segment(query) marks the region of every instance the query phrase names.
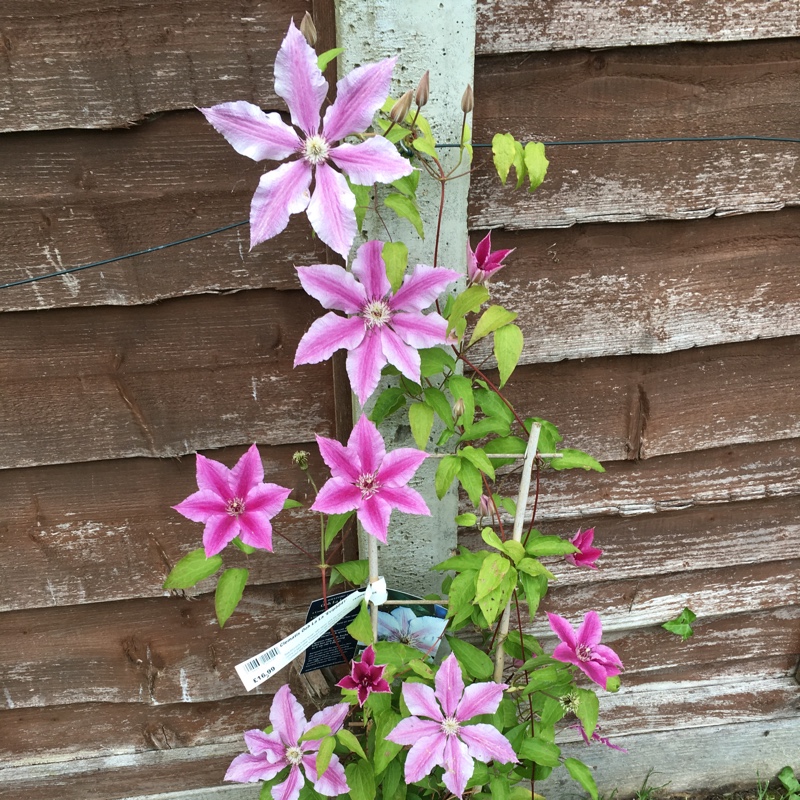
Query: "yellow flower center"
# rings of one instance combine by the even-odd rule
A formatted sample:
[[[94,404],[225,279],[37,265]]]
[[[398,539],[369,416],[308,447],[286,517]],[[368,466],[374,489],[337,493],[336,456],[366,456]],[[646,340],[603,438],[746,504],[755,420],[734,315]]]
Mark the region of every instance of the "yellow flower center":
[[[444,733],[448,736],[455,735],[458,731],[460,726],[458,722],[455,718],[451,717],[446,717],[441,724],[441,728]]]
[[[383,300],[374,300],[367,304],[362,310],[361,315],[365,321],[368,328],[380,327],[386,324],[391,320],[392,314],[387,302]]]

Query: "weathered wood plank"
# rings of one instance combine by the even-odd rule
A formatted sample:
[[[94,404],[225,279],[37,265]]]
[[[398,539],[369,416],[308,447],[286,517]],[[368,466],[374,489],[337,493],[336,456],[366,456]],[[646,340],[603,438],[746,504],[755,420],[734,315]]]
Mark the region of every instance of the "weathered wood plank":
[[[604,474],[579,470],[557,473],[550,471],[543,473],[537,513],[537,521],[591,519],[609,516],[630,516],[777,497],[796,497],[800,492],[800,440],[795,439],[759,444],[744,445],[659,457],[638,462],[608,462]],[[501,493],[516,497],[516,482],[511,478],[502,478],[499,483]],[[533,502],[532,498],[525,514],[529,517]],[[466,510],[469,501],[461,501]]]
[[[12,282],[157,246],[248,219],[251,196],[265,167],[237,154],[197,111],[169,114],[125,131],[62,131],[4,135],[4,168],[0,183],[0,242],[7,256],[0,267],[0,283]],[[266,287],[298,288],[294,265],[326,261],[325,249],[312,234],[305,215],[297,215],[284,233],[250,253],[248,225],[160,252],[0,292],[0,309],[8,311],[59,306],[147,303],[170,296]]]
[[[3,688],[3,706],[12,709],[92,702],[152,704],[211,701],[247,694],[233,667],[302,626],[309,602],[321,595],[318,581],[304,581],[275,586],[247,588],[240,606],[221,631],[216,623],[212,594],[193,599],[177,597],[148,599],[70,607],[7,612],[0,614],[0,631],[5,648],[0,683]],[[288,674],[280,673],[253,691],[259,694],[271,694],[284,682]]]
[[[496,131],[511,131],[518,139],[569,140],[704,136],[742,133],[769,136],[796,136],[796,109],[790,102],[800,71],[800,40],[777,40],[716,46],[683,45],[664,48],[631,48],[603,53],[578,52],[482,58],[476,73],[475,142],[488,142]],[[800,203],[797,146],[783,142],[728,142],[550,147],[551,168],[545,184],[533,195],[501,186],[487,156],[478,156],[471,182],[470,226],[514,229],[567,227],[577,222],[689,219],[772,210]],[[680,164],[680,169],[664,170],[665,158]]]
[[[130,125],[155,112],[204,105],[241,98],[261,104],[273,104],[277,99],[273,89],[273,66],[275,54],[292,16],[298,21],[310,4],[301,0],[237,3],[201,0],[188,7],[177,4],[143,4],[137,0],[123,0],[111,6],[99,6],[86,0],[47,0],[32,6],[7,5],[0,14],[0,93],[1,123],[3,131],[69,127],[104,128]]]
[[[638,353],[661,353],[688,348],[800,334],[800,298],[796,270],[800,252],[800,208],[766,214],[702,220],[584,225],[562,230],[496,231],[491,238],[496,249],[517,248],[492,284],[492,299],[519,313],[519,322],[527,332],[523,360],[536,362]]]
[[[188,552],[201,546],[203,526],[185,519],[170,508],[195,490],[195,459],[189,456],[171,459],[129,459],[0,471],[0,494],[4,499],[4,518],[0,528],[0,610],[72,605],[165,595],[161,585],[174,564]],[[301,509],[281,512],[273,521],[274,555],[260,551],[249,557],[230,547],[225,554],[226,566],[246,567],[250,572],[250,585],[319,578],[318,557],[310,557],[282,538],[286,537],[307,552],[319,554],[319,524],[315,514]],[[295,445],[261,449],[266,481],[293,488],[292,497],[310,506],[312,499],[306,476],[290,464],[292,453],[301,447]],[[245,447],[230,448],[204,454],[233,467]],[[201,583],[190,595],[213,591],[216,578]],[[321,468],[318,456],[311,456],[312,473],[319,477]]]
[[[479,0],[477,7],[477,33],[476,50],[479,55],[501,53],[584,48],[600,48],[635,45],[652,45],[684,41],[707,41],[718,42],[800,36],[800,17],[794,4],[780,0],[714,0],[675,2],[666,0],[644,3],[637,0],[624,0],[614,3],[597,3],[590,0],[549,0],[532,6],[528,0]]]
[[[0,466],[4,468],[136,456],[176,456],[193,450],[256,441],[270,445],[313,440],[314,433],[332,435],[334,414],[330,363],[292,370],[295,346],[320,308],[301,292],[287,294],[266,290],[219,297],[186,298],[139,308],[64,309],[40,314],[25,312],[0,315],[0,335],[4,344],[0,362],[0,395],[5,412],[0,427]]]

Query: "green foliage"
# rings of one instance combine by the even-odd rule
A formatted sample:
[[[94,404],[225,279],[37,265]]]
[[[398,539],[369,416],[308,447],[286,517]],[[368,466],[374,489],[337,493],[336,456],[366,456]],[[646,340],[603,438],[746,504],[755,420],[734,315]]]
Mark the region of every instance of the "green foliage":
[[[386,242],[382,249],[382,257],[385,263],[387,278],[388,278],[393,292],[397,291],[401,285],[407,268],[408,254],[408,248],[403,242]]]
[[[686,606],[679,615],[674,619],[664,623],[661,627],[672,633],[680,636],[683,642],[692,636],[694,632],[692,626],[696,619],[696,614]]]
[[[552,743],[544,741],[538,738],[528,738],[523,742],[519,752],[520,757],[531,761],[543,766],[557,767],[560,763],[560,748]]]
[[[528,175],[529,183],[529,192],[535,191],[543,182],[548,168],[549,162],[545,155],[545,148],[543,143],[537,142],[529,142],[525,145],[524,152],[524,164]]]
[[[511,168],[513,167],[517,175],[516,189],[520,189],[527,177],[529,184],[529,191],[532,192],[539,187],[544,180],[549,162],[545,155],[545,149],[543,144],[538,142],[529,142],[523,146],[509,133],[502,134],[498,133],[492,138],[492,149],[494,164],[501,181],[505,186]]]
[[[355,216],[359,233],[361,233],[363,226],[363,222],[367,211],[372,201],[373,186],[364,186],[352,183],[349,179],[346,179],[349,187],[355,197]]]
[[[348,764],[345,768],[347,782],[350,789],[350,798],[353,800],[374,800],[376,794],[375,779],[373,768],[369,761],[359,759]]]
[[[450,372],[455,369],[455,360],[452,355],[441,347],[419,349],[421,364],[421,377],[428,377],[442,373],[446,371]]]
[[[481,285],[473,285],[457,296],[451,305],[450,309],[445,308],[445,315],[448,321],[448,334],[452,331],[460,320],[464,320],[466,314],[478,311],[482,304],[489,300],[489,293],[485,286]]]
[[[215,593],[215,610],[219,625],[222,628],[240,602],[249,574],[247,569],[237,568],[229,568],[222,573],[218,581]]]
[[[331,736],[332,732],[328,725],[320,724],[322,725],[317,725],[307,731],[299,737],[299,742],[311,741]]]
[[[316,762],[316,774],[322,776],[329,766],[337,741],[334,737],[327,735],[326,738],[323,738],[317,753]]]
[[[494,331],[494,353],[500,375],[500,388],[504,386],[516,367],[523,349],[523,336],[519,327],[513,324],[508,324]]]
[[[349,730],[345,728],[343,728],[337,732],[336,737],[339,743],[351,752],[360,756],[361,758],[366,759],[367,757],[357,737]]]
[[[573,758],[565,758],[564,765],[570,775],[584,790],[588,792],[593,800],[598,800],[598,790],[590,769],[582,762]]]
[[[423,449],[427,446],[433,426],[434,418],[434,411],[432,407],[426,403],[414,403],[408,408],[410,429],[418,448]]]
[[[164,590],[177,589],[187,589],[193,587],[199,582],[213,575],[219,570],[223,563],[223,558],[219,554],[207,559],[203,548],[198,548],[180,559],[170,572],[163,585]]]
[[[317,57],[317,63],[320,71],[324,72],[329,63],[336,58],[342,53],[344,52],[344,48],[334,48],[324,52]]]
[[[557,470],[563,470],[577,468],[581,468],[585,470],[593,470],[599,472],[605,472],[605,470],[599,462],[585,452],[574,449],[563,449],[559,451],[561,458],[551,460],[551,466]]]
[[[403,194],[395,193],[390,193],[384,200],[384,205],[395,212],[400,217],[406,219],[412,224],[420,238],[424,239],[424,232],[422,219],[417,204],[414,200]]]
[[[484,652],[473,645],[467,642],[452,636],[445,636],[461,667],[473,679],[484,681],[489,680],[492,676],[494,667],[491,658]]]
[[[372,411],[369,418],[378,425],[387,417],[406,405],[406,395],[404,389],[397,387],[391,387],[386,389],[378,396]]]
[[[595,692],[587,689],[578,688],[574,690],[577,700],[577,704],[575,712],[579,720],[588,739],[591,739],[593,733],[597,725],[599,713],[599,701]]]
[[[800,781],[796,778],[793,770],[791,766],[786,766],[778,773],[777,778],[786,790],[787,794],[784,800],[800,800]]]
[[[329,585],[333,586],[345,580],[355,586],[359,586],[367,580],[369,573],[369,565],[367,559],[361,559],[347,562],[343,562],[332,567],[332,577]]]
[[[256,548],[241,541],[241,540],[238,536],[233,539],[233,543],[236,548],[247,555],[253,554],[256,550]],[[284,502],[298,502],[288,500]],[[287,507],[284,503],[284,510]],[[288,506],[292,508],[296,506]],[[299,502],[297,505],[300,506]]]
[[[484,311],[474,329],[468,345],[471,346],[476,342],[503,326],[512,322],[517,318],[518,314],[514,312],[510,312],[501,306],[495,305],[489,307]]]
[[[324,535],[324,545],[326,551],[335,537],[342,529],[347,522],[353,515],[355,511],[351,511],[340,514],[334,514],[328,515]]]
[[[438,499],[441,499],[449,489],[455,477],[459,474],[462,463],[460,457],[456,456],[445,456],[439,463],[435,476],[435,487]]]
[[[372,624],[369,609],[366,602],[362,600],[358,614],[354,620],[348,625],[346,629],[351,636],[357,641],[367,644],[371,644],[374,640]]]

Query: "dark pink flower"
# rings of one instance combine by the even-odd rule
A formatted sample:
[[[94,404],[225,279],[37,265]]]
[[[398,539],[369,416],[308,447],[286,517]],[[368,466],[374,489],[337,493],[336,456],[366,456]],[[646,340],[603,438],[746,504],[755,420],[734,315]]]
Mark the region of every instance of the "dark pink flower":
[[[265,113],[257,106],[245,101],[230,102],[199,110],[239,153],[256,161],[267,160],[282,161],[294,155],[298,158],[264,174],[252,200],[250,218],[252,247],[280,233],[288,223],[290,215],[305,211],[319,238],[345,259],[356,235],[355,198],[343,175],[330,165],[334,165],[358,185],[371,185],[377,181],[389,183],[411,173],[413,168],[387,139],[377,135],[357,144],[340,143],[345,137],[366,131],[388,94],[395,58],[357,67],[337,83],[337,99],[320,119],[321,109],[329,88],[318,66],[316,53],[292,22],[278,52],[275,64],[275,91],[287,104],[294,128],[284,123],[277,113]],[[309,192],[312,176],[316,181],[313,194]]]
[[[486,764],[493,760],[503,763],[518,762],[516,755],[508,740],[492,725],[483,723],[469,725],[465,724],[475,716],[495,713],[508,685],[491,682],[475,683],[465,688],[456,656],[451,654],[440,666],[435,679],[435,691],[423,683],[404,683],[402,687],[403,698],[412,716],[402,720],[385,738],[389,741],[404,745],[412,745],[405,762],[405,781],[409,784],[419,781],[437,766],[444,767],[443,783],[454,795],[461,798],[474,769],[474,758]]]
[[[608,677],[619,675],[623,668],[620,658],[611,648],[600,644],[602,633],[602,625],[598,614],[593,610],[586,614],[583,622],[576,632],[565,618],[548,612],[549,624],[561,641],[554,650],[553,657],[558,660],[576,665],[593,681],[605,689]]]
[[[362,708],[370,693],[375,692],[382,693],[391,692],[389,684],[383,677],[386,665],[375,665],[375,654],[374,649],[371,644],[363,651],[360,662],[352,662],[351,674],[339,681],[336,685],[344,689],[357,690],[359,704]]]
[[[579,530],[576,534],[570,541],[580,551],[577,553],[571,553],[564,556],[565,561],[575,566],[597,569],[596,562],[603,552],[601,549],[592,546],[594,535],[594,527],[583,531]]]
[[[305,291],[327,308],[342,311],[350,316],[346,317],[330,312],[314,322],[298,344],[294,365],[323,362],[341,347],[348,350],[346,366],[350,382],[362,406],[377,387],[382,367],[389,363],[414,382],[420,383],[420,356],[417,350],[447,343],[447,322],[437,313],[422,314],[459,274],[448,269],[417,265],[411,275],[406,277],[397,292],[392,292],[382,255],[383,243],[374,239],[360,246],[352,265],[352,273],[337,265],[318,265],[297,268],[299,279]]]
[[[196,454],[196,474],[199,490],[173,508],[189,519],[205,523],[203,542],[207,558],[216,555],[238,535],[245,544],[272,552],[272,528],[270,520],[280,511],[292,490],[272,483],[263,483],[264,475],[263,465],[257,448],[254,443],[231,470],[221,463]]]
[[[474,253],[468,240],[467,245],[467,266],[469,282],[473,284],[486,284],[493,273],[505,266],[502,262],[514,249],[491,251],[491,231],[478,244]]]
[[[354,427],[346,447],[337,441],[317,436],[317,441],[323,459],[330,469],[332,477],[322,486],[311,509],[329,514],[338,514],[354,510],[365,531],[385,544],[391,511],[395,508],[404,513],[430,515],[430,511],[420,494],[406,485],[426,457],[426,453],[412,448],[398,448],[387,454],[383,440],[375,424],[365,416],[361,416]]]
[[[593,742],[597,742],[602,744],[611,749],[625,753],[628,753],[627,749],[612,743],[609,738],[600,736],[599,732],[601,729],[599,725],[597,726],[590,739],[586,734],[581,724],[574,724],[569,726],[570,728],[579,730],[586,745],[590,745]]]
[[[227,770],[224,780],[246,783],[270,780],[286,767],[290,768],[286,780],[271,789],[273,800],[297,800],[306,778],[312,783],[315,791],[324,796],[334,797],[349,790],[344,769],[337,755],[332,755],[329,765],[321,777],[316,774],[316,759],[322,740],[299,741],[304,733],[319,725],[327,725],[334,734],[341,729],[350,705],[343,703],[318,711],[307,723],[302,707],[292,693],[288,685],[284,685],[275,695],[270,713],[273,731],[267,734],[257,729],[247,731],[244,736],[249,752],[236,757]]]

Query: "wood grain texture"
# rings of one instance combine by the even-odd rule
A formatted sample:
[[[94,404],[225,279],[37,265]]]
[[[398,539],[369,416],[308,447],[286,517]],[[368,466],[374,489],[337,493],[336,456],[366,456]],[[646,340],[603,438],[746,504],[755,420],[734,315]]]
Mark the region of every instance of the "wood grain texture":
[[[479,55],[499,53],[659,44],[684,41],[701,41],[718,42],[800,36],[800,20],[795,5],[779,0],[698,0],[685,2],[626,0],[614,3],[597,3],[590,0],[549,0],[533,5],[527,0],[479,0],[477,7],[477,33],[476,50]]]
[[[0,492],[4,499],[4,512],[0,530],[0,610],[73,605],[165,595],[162,585],[173,565],[188,552],[201,546],[203,526],[186,519],[170,508],[196,490],[194,456],[169,459],[136,458],[0,471]],[[273,519],[273,555],[262,551],[247,557],[231,546],[224,553],[226,565],[248,568],[250,585],[319,578],[318,560],[319,524],[317,515],[307,510],[313,499],[306,476],[290,464],[293,452],[300,448],[315,451],[315,444],[260,448],[267,482],[293,488],[292,497],[306,504],[306,509],[283,511]],[[233,447],[218,451],[205,451],[207,456],[232,467],[246,448]],[[211,578],[187,593],[192,596],[213,591],[217,579]],[[314,476],[322,475],[320,459],[314,454],[310,463]],[[305,555],[283,537],[310,553],[318,553],[316,557]],[[331,550],[331,558],[336,561],[338,553]]]
[[[237,154],[197,111],[167,114],[125,131],[63,131],[4,135],[4,168],[0,181],[0,243],[4,252],[15,255],[0,266],[0,283],[12,282],[161,245],[248,219],[251,196],[265,167]],[[155,253],[0,292],[0,310],[83,305],[130,305],[181,295],[269,287],[298,289],[294,265],[327,262],[325,249],[313,235],[304,213],[293,218],[286,232],[249,253],[249,225]]]
[[[129,125],[159,111],[208,105],[229,100],[244,99],[263,105],[277,102],[273,87],[273,60],[292,16],[298,21],[311,4],[302,0],[272,0],[268,2],[201,0],[188,6],[180,4],[155,4],[126,0],[105,6],[83,0],[48,0],[34,6],[9,4],[0,13],[0,110],[0,131],[58,128],[105,128]]]
[[[659,48],[628,48],[601,53],[581,52],[516,55],[481,59],[476,66],[475,142],[488,142],[496,131],[511,131],[519,140],[586,140],[653,137],[681,137],[741,134],[796,137],[797,109],[791,101],[800,71],[800,40],[778,40],[710,46],[684,45]],[[797,146],[786,142],[722,142],[551,147],[549,176],[535,195],[500,186],[488,153],[478,156],[471,183],[470,226],[514,229],[567,227],[578,222],[690,219],[779,209],[800,203]],[[677,168],[663,169],[667,160]]]
[[[292,368],[296,344],[318,312],[315,302],[300,292],[287,294],[267,290],[230,295],[187,298],[139,308],[64,309],[43,314],[24,312],[0,315],[0,335],[4,344],[0,362],[0,395],[5,410],[0,428],[0,466],[4,468],[138,456],[174,456],[200,449],[252,442],[275,444],[312,441],[314,434],[333,435],[334,402],[330,364]]]
[[[492,300],[518,312],[520,324],[527,333],[523,358],[527,363],[637,353],[663,353],[688,348],[800,334],[800,297],[796,266],[800,257],[800,208],[765,214],[700,220],[582,225],[563,230],[495,231],[491,237],[494,249],[516,249],[492,283]],[[482,233],[471,236],[476,244]]]

